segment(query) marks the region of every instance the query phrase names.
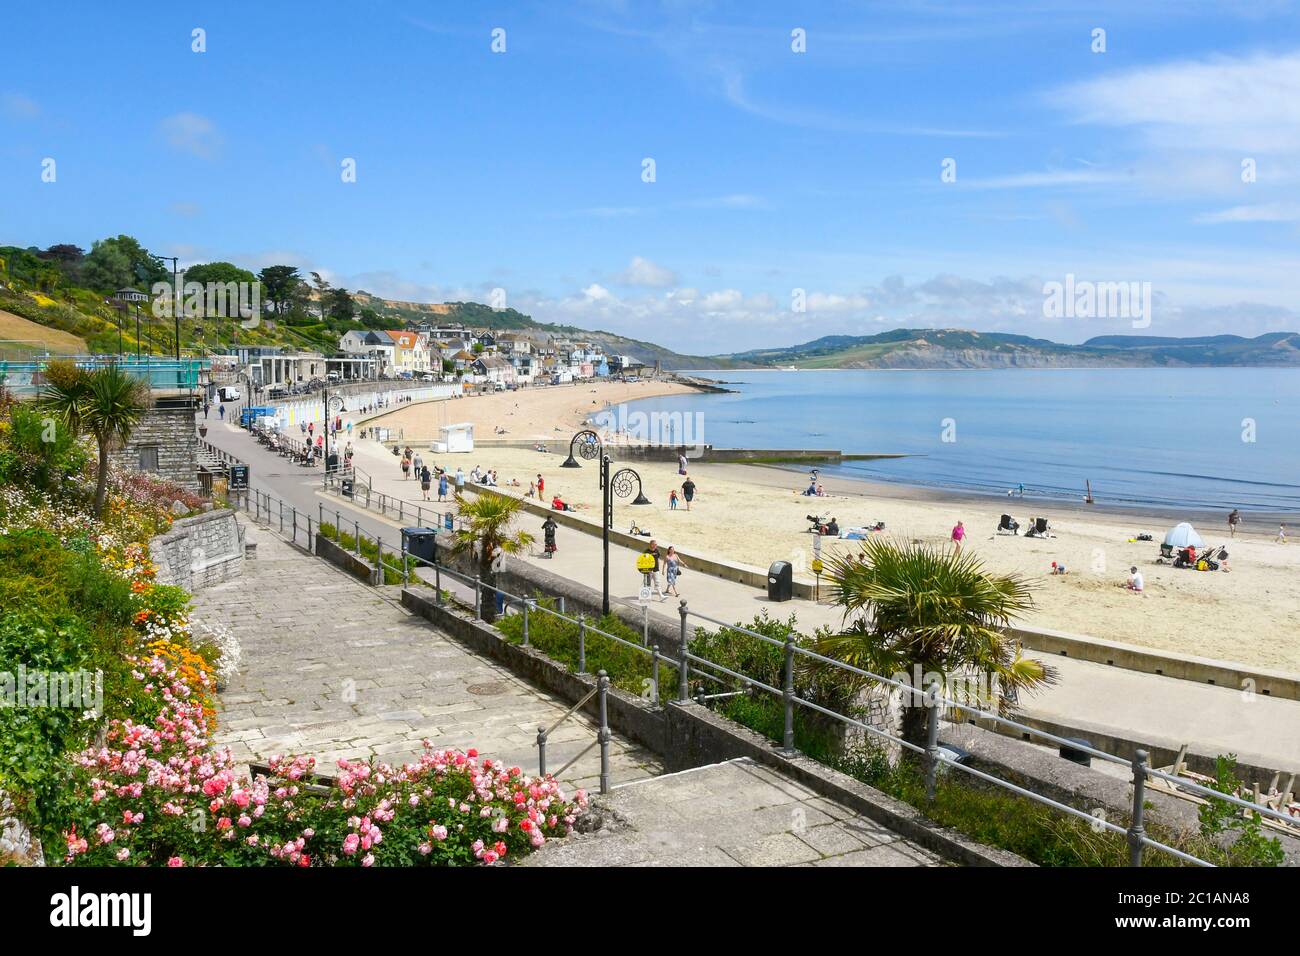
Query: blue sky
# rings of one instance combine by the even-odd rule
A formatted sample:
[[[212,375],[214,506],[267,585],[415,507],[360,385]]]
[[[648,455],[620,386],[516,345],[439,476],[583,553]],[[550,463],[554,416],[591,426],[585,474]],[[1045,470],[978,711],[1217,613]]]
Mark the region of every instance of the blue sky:
[[[486,298],[493,287],[535,318],[618,331],[699,354],[792,343],[830,333],[868,334],[900,326],[958,326],[1081,341],[1095,334],[1133,331],[1126,320],[1044,317],[1043,283],[1065,279],[1151,282],[1155,298],[1150,335],[1300,330],[1300,10],[1286,2],[1011,3],[909,2],[792,4],[751,2],[356,3],[109,4],[67,1],[10,8],[0,43],[0,245],[82,244],[123,231],[188,262],[228,259],[251,268],[282,262],[320,271],[347,288],[418,301]],[[41,182],[43,159],[56,160],[56,182]],[[356,160],[356,183],[342,182],[341,162]],[[806,53],[791,50],[793,29],[806,30]],[[206,31],[206,53],[191,50],[194,29]],[[943,160],[955,160],[956,181],[941,182]],[[1092,52],[1094,29],[1105,29],[1105,53]],[[505,53],[491,50],[495,28],[505,30]],[[655,160],[655,182],[642,181],[644,159]],[[1255,161],[1255,182],[1242,182],[1244,159]],[[794,290],[803,290],[806,311],[792,310]]]

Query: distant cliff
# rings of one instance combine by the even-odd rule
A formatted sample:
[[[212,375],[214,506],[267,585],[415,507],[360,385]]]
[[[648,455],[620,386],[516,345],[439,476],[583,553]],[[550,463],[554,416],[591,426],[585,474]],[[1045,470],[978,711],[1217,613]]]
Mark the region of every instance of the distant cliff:
[[[1300,334],[1286,332],[1270,333],[1253,338],[1230,335],[1190,338],[1114,335],[1097,337],[1079,345],[1067,345],[1026,336],[955,329],[901,329],[870,336],[829,336],[789,348],[750,351],[715,357],[721,366],[832,368],[937,369],[1221,366],[1300,367]]]

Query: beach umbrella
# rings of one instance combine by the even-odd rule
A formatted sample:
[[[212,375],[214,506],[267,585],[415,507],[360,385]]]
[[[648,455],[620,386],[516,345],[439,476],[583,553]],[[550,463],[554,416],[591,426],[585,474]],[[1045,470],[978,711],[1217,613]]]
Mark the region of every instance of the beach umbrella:
[[[1201,548],[1205,547],[1203,541],[1190,523],[1184,522],[1178,524],[1167,532],[1163,543],[1176,548],[1194,547]]]

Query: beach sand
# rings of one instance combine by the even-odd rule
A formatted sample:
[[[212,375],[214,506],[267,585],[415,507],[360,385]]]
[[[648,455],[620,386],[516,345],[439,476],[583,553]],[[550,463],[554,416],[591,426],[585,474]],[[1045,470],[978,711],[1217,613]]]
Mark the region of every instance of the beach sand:
[[[395,437],[399,429],[408,441],[437,439],[441,425],[466,422],[475,424],[475,439],[538,440],[553,444],[563,443],[567,451],[568,442],[587,416],[597,413],[606,405],[693,391],[689,386],[667,381],[644,380],[632,383],[606,382],[528,388],[443,401],[415,404],[368,422],[392,429]]]
[[[827,498],[805,497],[797,493],[808,485],[807,472],[752,465],[689,463],[689,471],[698,488],[691,511],[669,509],[668,492],[682,483],[674,463],[633,462],[652,505],[635,507],[625,500],[616,501],[614,527],[626,531],[634,521],[666,545],[763,569],[776,560],[791,560],[800,579],[811,580],[812,540],[805,514],[836,516],[842,528],[885,521],[887,536],[945,545],[957,519],[966,523],[965,548],[979,556],[991,572],[1022,574],[1036,584],[1036,607],[1020,623],[1115,641],[1300,673],[1300,538],[1285,546],[1272,543],[1277,521],[1247,514],[1235,540],[1229,540],[1225,521],[1197,526],[1207,545],[1228,544],[1232,572],[1197,572],[1154,563],[1170,517],[1085,510],[1017,499],[974,498],[891,485],[886,495],[870,483],[822,475]],[[469,455],[442,456],[442,467],[495,468],[502,484],[516,477],[524,489],[539,472],[545,477],[547,499],[557,493],[597,524],[600,504],[596,464],[588,461],[581,470],[561,469],[572,427],[601,402],[652,396],[659,383],[626,386],[556,388],[437,403],[455,410],[416,405],[387,417],[404,421],[407,437],[425,430],[421,422],[472,420],[483,430],[502,420],[513,438],[550,434],[548,454],[524,448],[480,446]],[[1001,512],[1014,514],[1024,531],[1037,513],[1048,517],[1056,538],[1038,539],[993,534]],[[1145,574],[1146,592],[1137,595],[1122,586],[1133,564]],[[857,550],[859,542],[822,538],[823,556]],[[1052,577],[1051,562],[1063,563],[1070,573]],[[1128,542],[1140,532],[1153,534],[1154,542]]]

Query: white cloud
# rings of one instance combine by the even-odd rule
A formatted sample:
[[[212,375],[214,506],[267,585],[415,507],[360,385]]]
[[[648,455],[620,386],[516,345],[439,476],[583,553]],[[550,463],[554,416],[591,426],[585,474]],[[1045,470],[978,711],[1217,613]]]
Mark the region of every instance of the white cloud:
[[[31,98],[19,93],[5,93],[0,98],[0,107],[5,115],[15,119],[35,119],[41,114],[40,106]]]
[[[1195,221],[1209,224],[1259,222],[1300,222],[1300,203],[1277,202],[1251,205],[1240,205],[1199,216]]]
[[[1049,102],[1067,111],[1076,122],[1096,125],[1141,127],[1150,141],[1165,147],[1185,149],[1232,149],[1261,152],[1296,149],[1300,144],[1300,50],[1282,54],[1260,53],[1244,57],[1216,56],[1202,60],[1188,60],[1129,70],[1062,87],[1048,94]]]
[[[634,256],[625,270],[613,277],[613,281],[622,285],[651,288],[666,288],[677,284],[678,279],[674,272],[643,257]]]
[[[219,150],[222,140],[214,122],[208,118],[199,114],[188,112],[183,112],[166,117],[160,121],[157,129],[171,147],[203,159],[214,159]]]

